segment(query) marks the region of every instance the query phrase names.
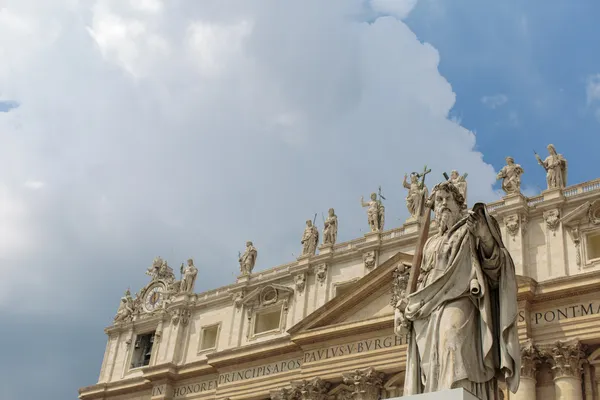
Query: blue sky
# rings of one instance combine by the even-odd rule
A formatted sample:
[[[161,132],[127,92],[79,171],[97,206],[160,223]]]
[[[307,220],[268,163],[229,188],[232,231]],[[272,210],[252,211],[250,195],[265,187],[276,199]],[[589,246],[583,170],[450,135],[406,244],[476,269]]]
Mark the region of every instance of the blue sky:
[[[421,40],[432,43],[440,53],[440,71],[450,82],[458,98],[451,114],[460,119],[463,126],[477,132],[477,147],[483,152],[484,158],[498,169],[503,165],[507,147],[502,142],[509,141],[515,144],[510,153],[525,169],[524,184],[538,191],[545,187],[544,172],[536,163],[533,153],[534,148],[539,154],[546,154],[546,144],[553,143],[569,160],[569,184],[598,178],[598,169],[591,167],[590,161],[596,158],[596,150],[600,145],[600,124],[595,112],[598,104],[587,104],[586,91],[589,77],[600,71],[600,54],[592,48],[600,37],[596,16],[600,13],[600,3],[592,1],[529,1],[525,2],[513,0],[490,2],[467,1],[445,2],[425,0],[418,3],[406,22]],[[494,108],[486,107],[481,98],[499,95],[506,96],[503,104]]]
[[[382,185],[387,199],[385,227],[399,226],[407,216],[401,182],[403,174],[430,164],[437,179],[452,168],[469,173],[469,201],[499,199],[495,175],[509,154],[525,168],[524,191],[536,194],[545,187],[544,171],[535,163],[533,148],[543,157],[550,142],[569,160],[569,184],[598,178],[594,163],[600,142],[600,56],[595,47],[600,30],[595,22],[600,6],[596,0],[560,1],[529,1],[361,0],[272,2],[266,6],[244,1],[186,2],[102,0],[74,5],[65,0],[11,0],[0,11],[0,51],[8,61],[0,66],[0,152],[4,167],[0,171],[0,309],[2,342],[10,344],[0,361],[0,399],[39,398],[59,400],[76,397],[77,388],[96,383],[106,342],[103,328],[110,324],[124,289],[136,290],[146,284],[145,270],[158,254],[175,266],[192,256],[200,270],[197,292],[232,283],[237,272],[236,257],[247,239],[259,248],[258,270],[289,262],[298,251],[305,220],[334,206],[340,219],[339,241],[352,240],[366,231],[366,218],[357,201]],[[347,22],[359,15],[370,24]]]

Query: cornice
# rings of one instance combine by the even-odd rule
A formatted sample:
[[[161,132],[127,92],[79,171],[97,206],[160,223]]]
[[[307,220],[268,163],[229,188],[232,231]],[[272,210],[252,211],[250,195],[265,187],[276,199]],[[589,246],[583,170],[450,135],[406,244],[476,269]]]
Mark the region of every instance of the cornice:
[[[267,341],[259,342],[241,347],[228,349],[218,352],[212,353],[207,355],[207,363],[216,368],[222,368],[228,366],[279,355],[300,351],[299,347],[291,341],[289,335]]]
[[[81,400],[102,399],[109,397],[131,393],[138,392],[146,389],[150,390],[152,386],[151,382],[143,377],[136,377],[128,379],[114,382],[98,384],[79,389],[79,397]]]
[[[539,283],[532,279],[528,282],[523,281],[523,284],[519,281],[518,300],[527,300],[533,303],[538,303],[585,294],[596,292],[600,291],[600,271],[595,271],[591,272],[575,275],[556,278]]]
[[[315,328],[306,331],[302,331],[292,335],[291,340],[300,346],[321,341],[350,336],[358,335],[369,332],[393,328],[394,324],[392,314],[383,316],[361,321],[346,323],[342,323]]]

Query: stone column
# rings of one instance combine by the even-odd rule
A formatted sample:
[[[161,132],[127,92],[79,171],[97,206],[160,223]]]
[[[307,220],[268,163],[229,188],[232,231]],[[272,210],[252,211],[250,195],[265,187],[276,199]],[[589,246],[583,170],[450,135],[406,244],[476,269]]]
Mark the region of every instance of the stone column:
[[[549,362],[551,363],[555,386],[556,400],[583,400],[581,375],[582,365],[585,355],[581,348],[580,342],[566,343],[559,341],[551,348],[546,352]]]
[[[292,384],[292,389],[296,391],[297,397],[301,400],[327,400],[327,394],[331,385],[318,377],[309,380],[304,380],[290,383]]]
[[[353,388],[352,396],[353,400],[378,400],[379,398],[380,392],[383,387],[383,382],[384,374],[375,370],[374,368],[370,367],[369,368],[357,370],[343,374],[343,380],[345,384]]]
[[[541,361],[540,360],[538,350],[531,342],[527,342],[521,349],[521,375],[519,387],[513,399],[520,400],[536,400],[536,376],[537,368]]]

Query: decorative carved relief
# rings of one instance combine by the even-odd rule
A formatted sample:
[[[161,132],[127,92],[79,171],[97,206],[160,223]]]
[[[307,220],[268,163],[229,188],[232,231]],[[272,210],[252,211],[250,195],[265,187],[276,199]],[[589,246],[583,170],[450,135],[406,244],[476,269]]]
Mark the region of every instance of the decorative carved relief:
[[[565,377],[572,377],[579,378],[582,370],[582,364],[585,359],[585,354],[582,348],[581,343],[577,342],[569,344],[559,341],[550,348],[544,351],[543,354],[548,360],[550,362],[554,378]]]
[[[540,354],[538,349],[530,340],[522,346],[521,351],[521,376],[530,378],[535,379],[538,365],[541,363]]]
[[[519,216],[517,215],[512,215],[505,218],[504,221],[508,234],[512,237],[514,241],[517,234],[518,234],[520,226]]]
[[[600,201],[598,199],[591,204],[590,205],[588,211],[588,216],[589,222],[595,225],[600,225]]]
[[[327,394],[331,385],[330,383],[325,381],[318,377],[317,377],[310,380],[306,380],[291,382],[292,390],[296,391],[297,393],[295,398],[299,398],[301,400],[327,400]]]
[[[581,236],[579,228],[579,226],[578,226],[571,228],[571,235],[573,242],[575,246],[576,254],[576,265],[581,268]]]
[[[327,264],[323,263],[318,265],[315,268],[315,273],[316,279],[320,284],[324,284],[325,283],[327,278],[328,268]]]
[[[363,254],[363,259],[364,265],[367,269],[371,270],[372,269],[376,266],[377,259],[377,255],[376,251],[369,251]]]
[[[300,400],[299,392],[295,389],[286,388],[282,388],[277,390],[271,391],[270,396],[271,400]]]
[[[244,293],[242,292],[238,292],[233,295],[233,302],[235,306],[235,307],[239,309],[242,305],[242,304],[244,297]]]
[[[390,304],[392,307],[396,307],[398,301],[404,297],[408,282],[408,280],[411,268],[410,264],[400,263],[393,272],[392,275],[391,295]]]
[[[302,273],[294,276],[294,281],[297,292],[303,292],[305,288],[306,284],[306,273]]]
[[[548,229],[553,232],[554,235],[556,235],[556,231],[560,223],[560,214],[559,210],[555,209],[544,213],[544,218]]]
[[[180,322],[183,326],[187,325],[192,314],[191,311],[185,308],[178,308],[180,309],[175,309],[170,311],[171,317],[171,321],[174,327],[176,327]]]
[[[375,400],[379,399],[379,394],[383,384],[384,374],[375,370],[374,368],[370,367],[365,369],[358,369],[354,371],[343,374],[343,380],[345,384],[353,388],[352,396],[354,400]]]

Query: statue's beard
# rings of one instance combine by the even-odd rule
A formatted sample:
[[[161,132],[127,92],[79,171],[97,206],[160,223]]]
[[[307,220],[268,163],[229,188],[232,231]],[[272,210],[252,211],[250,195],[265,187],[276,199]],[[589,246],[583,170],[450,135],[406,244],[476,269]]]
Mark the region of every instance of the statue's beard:
[[[455,215],[451,210],[447,208],[443,208],[442,210],[436,213],[436,219],[441,233],[444,233],[455,224],[456,220],[457,219]]]

